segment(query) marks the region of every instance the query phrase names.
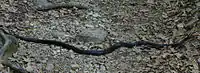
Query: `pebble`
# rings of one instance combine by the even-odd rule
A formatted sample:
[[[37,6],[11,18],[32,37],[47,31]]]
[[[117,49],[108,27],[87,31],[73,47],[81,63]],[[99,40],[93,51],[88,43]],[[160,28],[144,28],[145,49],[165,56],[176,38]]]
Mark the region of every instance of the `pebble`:
[[[200,6],[200,2],[199,2],[195,4],[197,5],[195,6]]]
[[[70,57],[72,58],[75,58],[75,55],[73,54],[72,53]]]
[[[76,71],[76,68],[77,70],[80,66],[77,64],[72,64],[71,67],[72,70]]]
[[[46,70],[50,70],[48,71],[53,70],[54,66],[53,64],[47,64]]]
[[[31,67],[32,64],[30,62],[26,65],[28,65],[26,68],[27,71],[32,72],[34,70],[32,66]]]

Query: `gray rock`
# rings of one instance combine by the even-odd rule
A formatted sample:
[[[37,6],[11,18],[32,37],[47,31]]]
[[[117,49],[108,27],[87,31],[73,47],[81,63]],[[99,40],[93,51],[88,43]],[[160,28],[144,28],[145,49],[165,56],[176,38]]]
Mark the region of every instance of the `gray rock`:
[[[48,63],[46,67],[46,70],[50,71],[53,70],[54,66],[55,65],[51,64]]]
[[[40,11],[53,9],[58,8],[71,8],[76,7],[82,9],[87,9],[88,7],[88,5],[87,4],[83,4],[78,2],[72,2],[64,3],[66,2],[56,3],[46,0],[34,0],[34,5],[35,9],[39,10]]]
[[[41,5],[42,6],[43,5],[48,4],[50,3],[46,0],[34,0],[34,4],[37,6]]]
[[[65,37],[71,37],[71,36],[66,34],[65,32],[60,32],[56,31],[54,32],[55,31],[51,32],[51,33],[54,38]]]
[[[40,10],[47,9],[50,8],[46,6],[52,6],[52,3],[51,3],[46,0],[34,0],[34,3],[35,7],[34,5],[35,9]]]
[[[99,43],[105,40],[106,36],[107,36],[107,32],[102,29],[86,29],[84,30],[76,36],[77,39],[82,42],[90,42]]]

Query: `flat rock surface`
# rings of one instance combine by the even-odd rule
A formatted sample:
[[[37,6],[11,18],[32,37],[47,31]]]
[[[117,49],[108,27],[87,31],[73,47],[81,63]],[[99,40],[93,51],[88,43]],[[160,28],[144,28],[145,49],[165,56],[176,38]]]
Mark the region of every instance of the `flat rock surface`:
[[[80,41],[85,42],[92,42],[99,43],[104,41],[107,35],[107,32],[101,29],[84,29],[86,30],[82,30],[81,33],[80,33],[76,36]]]

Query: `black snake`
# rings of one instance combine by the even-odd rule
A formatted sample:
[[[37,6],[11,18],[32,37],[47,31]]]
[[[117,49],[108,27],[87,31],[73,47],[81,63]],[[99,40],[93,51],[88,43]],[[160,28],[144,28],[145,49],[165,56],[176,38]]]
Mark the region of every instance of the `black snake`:
[[[69,50],[73,50],[75,52],[80,54],[91,55],[98,56],[107,54],[111,53],[117,49],[121,47],[124,47],[131,48],[135,46],[140,46],[145,45],[152,48],[162,48],[166,46],[176,47],[180,45],[186,41],[187,40],[191,38],[191,35],[189,38],[189,36],[185,38],[181,41],[177,43],[171,44],[159,44],[146,41],[142,41],[130,42],[129,43],[125,42],[120,42],[116,43],[110,47],[106,49],[100,50],[82,50],[76,47],[69,44],[66,44],[66,43],[54,40],[46,40],[34,38],[25,37],[14,34],[13,36],[15,36],[15,37],[25,41],[39,43],[45,44],[52,45],[60,46]],[[5,34],[6,33],[10,35],[11,35],[13,34],[8,33],[3,30]]]

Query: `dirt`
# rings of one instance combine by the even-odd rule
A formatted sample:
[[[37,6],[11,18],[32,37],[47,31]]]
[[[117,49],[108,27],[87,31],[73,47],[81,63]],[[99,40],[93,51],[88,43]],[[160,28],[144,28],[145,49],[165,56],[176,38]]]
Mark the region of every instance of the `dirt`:
[[[13,33],[17,33],[21,35],[29,37],[33,37],[43,39],[51,39],[65,42],[81,48],[89,48],[96,44],[82,43],[77,42],[79,41],[74,40],[76,35],[77,35],[84,29],[101,29],[109,33],[108,34],[105,41],[101,43],[103,48],[109,47],[108,43],[111,41],[121,41],[132,42],[142,40],[149,41],[157,43],[174,43],[178,42],[184,38],[189,34],[194,34],[199,35],[200,33],[200,24],[199,20],[200,16],[200,0],[129,0],[75,0],[82,3],[85,3],[90,5],[89,9],[67,8],[63,8],[53,9],[46,11],[38,11],[34,9],[34,5],[32,0],[0,0],[0,25],[9,26],[8,30]],[[22,67],[27,70],[36,73],[41,73],[45,72],[50,73],[109,73],[126,73],[128,72],[139,73],[200,73],[200,36],[194,38],[189,40],[182,45],[178,47],[174,48],[170,47],[161,48],[160,50],[153,48],[142,47],[126,48],[121,48],[109,54],[101,56],[97,56],[81,55],[74,52],[57,46],[40,44],[22,41],[19,42],[20,46],[18,50],[10,60],[11,60],[17,63]],[[63,0],[57,0],[58,2]]]

